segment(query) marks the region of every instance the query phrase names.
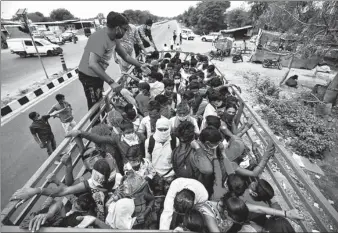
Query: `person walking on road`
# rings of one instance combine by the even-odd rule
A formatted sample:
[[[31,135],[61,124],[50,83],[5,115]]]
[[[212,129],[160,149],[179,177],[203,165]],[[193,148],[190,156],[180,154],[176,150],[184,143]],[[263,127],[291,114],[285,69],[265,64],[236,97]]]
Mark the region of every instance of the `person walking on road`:
[[[134,48],[134,44],[137,44],[145,54],[146,52],[136,26],[132,24],[129,24],[129,27],[127,31],[123,37],[120,41],[121,44],[124,49],[129,56],[133,57]],[[121,70],[122,72],[126,72],[129,70],[130,64],[122,59],[117,58],[116,50],[114,50],[114,55],[115,61],[116,63],[121,65]],[[122,14],[125,18],[129,21],[128,17],[124,14]]]
[[[173,33],[173,37],[174,45],[176,43],[177,33],[176,35],[176,31],[175,29]]]
[[[141,39],[143,43],[144,48],[146,48],[153,47],[156,52],[157,50],[157,48],[153,40],[151,32],[151,28],[153,24],[153,21],[150,19],[148,19],[145,24],[140,26],[138,29],[139,34]],[[140,46],[137,44],[134,45],[136,56],[136,57],[140,54],[141,50]]]
[[[48,115],[40,116],[40,114],[36,112],[32,112],[30,113],[29,114],[29,118],[33,121],[29,128],[31,133],[33,136],[35,141],[39,144],[40,148],[46,148],[47,150],[48,155],[51,155],[56,148],[56,143],[55,138],[50,125],[48,121],[50,117],[56,115],[57,113],[50,114]]]
[[[180,33],[179,37],[180,35],[180,43],[182,46],[182,41],[183,37],[182,39],[182,33]]]
[[[57,94],[56,97],[55,97],[58,103],[53,106],[47,113],[48,115],[52,113],[56,114],[53,116],[56,117],[60,118],[61,123],[63,128],[64,128],[66,134],[76,126],[76,123],[72,114],[72,109],[71,105],[67,102],[65,100],[65,96],[61,94]]]
[[[104,81],[105,83],[106,81],[115,92],[120,92],[121,86],[119,85],[105,72],[113,55],[114,50],[116,50],[120,57],[125,61],[141,69],[144,73],[149,74],[150,72],[146,65],[142,65],[135,59],[129,56],[119,41],[129,29],[128,21],[122,14],[111,11],[107,17],[107,27],[106,27],[95,32],[89,37],[82,56],[79,66],[79,79],[82,83],[87,101],[89,111],[102,97]],[[91,116],[91,120],[96,116],[95,112]],[[92,125],[100,124],[100,119]]]

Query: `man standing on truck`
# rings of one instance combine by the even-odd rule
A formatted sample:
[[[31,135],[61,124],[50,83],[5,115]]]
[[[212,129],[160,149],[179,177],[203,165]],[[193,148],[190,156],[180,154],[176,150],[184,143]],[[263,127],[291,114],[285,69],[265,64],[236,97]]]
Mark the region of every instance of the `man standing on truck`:
[[[148,48],[152,46],[156,52],[157,50],[157,48],[153,40],[151,32],[151,28],[153,24],[153,21],[150,19],[148,19],[145,24],[140,26],[138,29],[139,34],[141,39],[143,43],[144,48]],[[141,50],[142,50],[138,44],[134,44],[134,46],[136,57],[140,54]]]
[[[79,65],[79,79],[82,83],[87,101],[88,109],[95,105],[102,97],[104,81],[105,83],[106,81],[115,92],[121,92],[121,86],[116,83],[106,72],[106,70],[113,55],[115,49],[121,58],[128,63],[133,65],[138,68],[140,68],[144,73],[149,74],[150,72],[146,65],[142,65],[135,59],[128,55],[118,40],[122,39],[125,33],[129,28],[128,21],[122,14],[111,11],[107,17],[107,27],[96,31],[89,37]],[[91,116],[91,120],[96,116],[95,112]],[[92,125],[100,124],[100,119]]]
[[[35,112],[31,112],[30,114],[29,112],[29,118],[33,121],[29,128],[30,128],[30,131],[34,138],[37,143],[39,144],[40,148],[46,148],[47,150],[48,155],[51,155],[56,148],[56,143],[55,138],[50,125],[48,121],[50,117],[56,115],[57,113],[58,112],[51,114],[42,116],[41,117],[39,113]],[[55,163],[58,164],[57,160]]]

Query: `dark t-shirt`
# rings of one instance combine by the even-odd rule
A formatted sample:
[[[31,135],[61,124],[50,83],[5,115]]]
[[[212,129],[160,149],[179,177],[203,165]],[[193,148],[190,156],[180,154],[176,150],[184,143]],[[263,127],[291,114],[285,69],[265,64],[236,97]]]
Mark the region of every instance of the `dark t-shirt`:
[[[49,125],[48,119],[51,117],[48,115],[44,115],[46,116],[42,116],[41,119],[33,121],[33,122],[30,127],[29,126],[31,132],[33,135],[37,134],[41,141],[44,142],[45,142],[51,139],[53,135],[50,124]]]

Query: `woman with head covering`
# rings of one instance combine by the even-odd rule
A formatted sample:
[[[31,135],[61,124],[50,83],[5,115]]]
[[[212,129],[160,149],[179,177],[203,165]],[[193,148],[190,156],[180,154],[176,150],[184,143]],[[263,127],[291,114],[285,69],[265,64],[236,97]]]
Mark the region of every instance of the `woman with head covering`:
[[[195,118],[191,117],[190,112],[191,112],[189,106],[186,102],[181,102],[177,107],[177,112],[175,117],[173,117],[170,119],[171,127],[172,132],[176,132],[175,131],[181,122],[187,121],[191,122],[194,126],[195,127],[194,131],[197,137],[199,134],[199,129],[197,121]]]

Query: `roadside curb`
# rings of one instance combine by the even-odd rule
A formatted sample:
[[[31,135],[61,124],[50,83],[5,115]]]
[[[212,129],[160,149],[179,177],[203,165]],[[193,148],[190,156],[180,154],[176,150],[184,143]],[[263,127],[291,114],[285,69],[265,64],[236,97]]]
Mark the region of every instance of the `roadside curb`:
[[[11,102],[5,106],[1,108],[1,116],[3,117],[9,114],[22,107],[31,101],[35,99],[43,94],[48,92],[54,88],[60,85],[66,81],[73,78],[73,77],[77,77],[78,71],[78,67],[76,67],[76,68],[64,74],[62,77],[55,79],[47,84],[42,86],[37,89],[33,91],[28,93],[20,98]]]

